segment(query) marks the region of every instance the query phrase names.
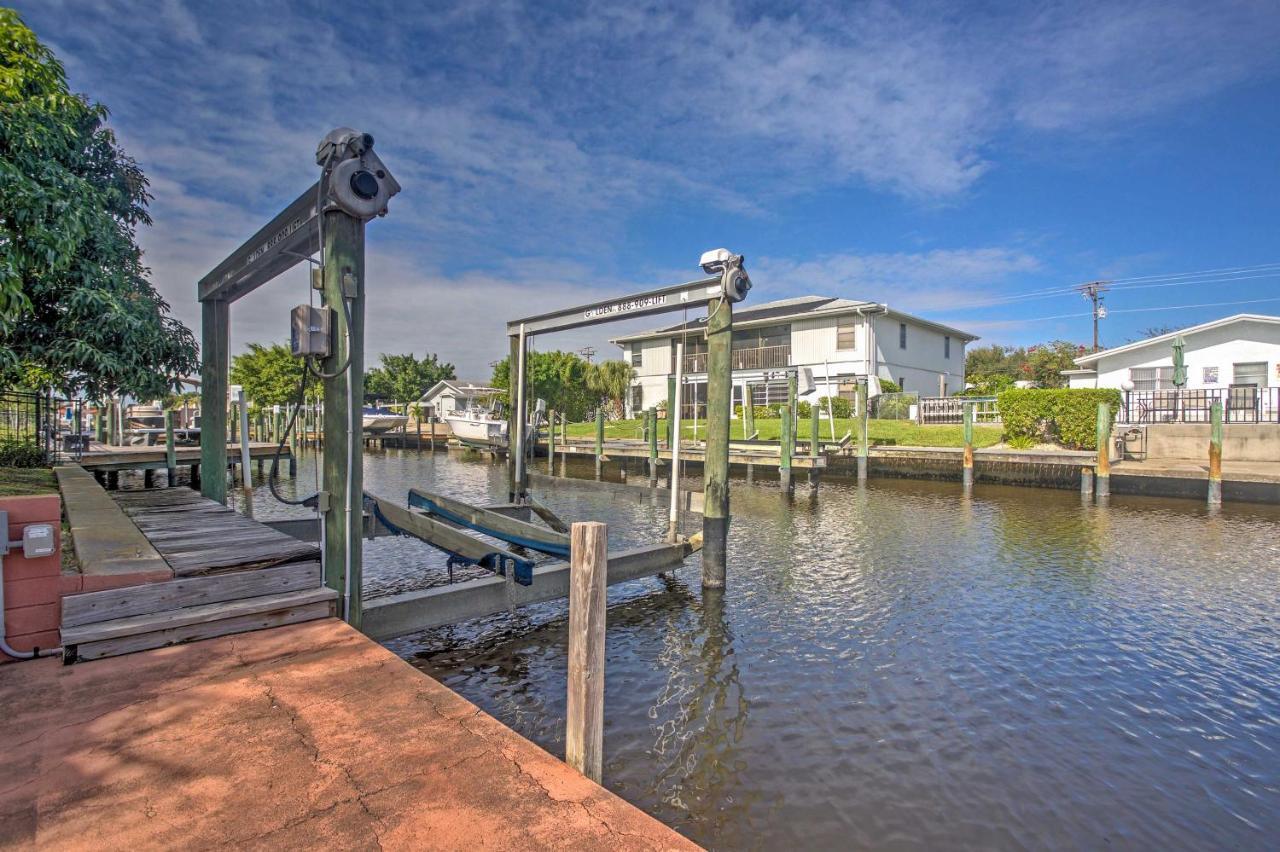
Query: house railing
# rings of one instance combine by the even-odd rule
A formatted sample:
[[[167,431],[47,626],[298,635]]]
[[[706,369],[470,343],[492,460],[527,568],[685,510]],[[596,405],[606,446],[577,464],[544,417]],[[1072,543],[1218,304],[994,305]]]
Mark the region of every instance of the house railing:
[[[979,424],[1000,424],[1001,420],[996,397],[974,397],[952,396],[950,397],[921,397],[917,404],[917,422],[924,424],[959,424],[963,422],[963,411],[965,403],[972,403],[974,407],[974,423]]]
[[[1212,403],[1222,401],[1224,421],[1230,423],[1280,423],[1280,387],[1257,387],[1253,385],[1236,385],[1223,388],[1151,390],[1124,392],[1119,421],[1130,425],[1158,423],[1209,423]]]
[[[770,369],[789,366],[791,350],[789,345],[771,346],[732,350],[731,357],[732,370]],[[707,353],[701,352],[684,356],[684,374],[706,373],[707,369]]]

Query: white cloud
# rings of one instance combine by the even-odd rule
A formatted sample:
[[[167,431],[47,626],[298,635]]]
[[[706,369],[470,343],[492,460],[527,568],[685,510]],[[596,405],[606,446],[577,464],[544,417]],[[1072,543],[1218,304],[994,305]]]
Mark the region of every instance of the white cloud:
[[[1011,133],[1069,135],[1080,142],[1276,70],[1280,19],[1273,2],[1181,0],[967,8],[916,5],[808,3],[783,12],[719,0],[684,6],[591,2],[581,6],[513,3],[417,6],[372,2],[357,8],[235,1],[223,3],[21,0],[24,15],[65,59],[75,85],[111,106],[121,139],[153,179],[155,227],[142,238],[159,287],[186,321],[195,321],[194,282],[316,177],[309,155],[322,133],[341,123],[370,130],[405,190],[370,233],[370,352],[430,349],[474,372],[503,353],[499,319],[634,288],[656,270],[625,271],[621,249],[634,222],[675,209],[687,216],[768,218],[776,200],[834,187],[868,187],[927,202],[961,196],[1000,162],[1001,145]],[[916,253],[834,254],[808,261],[753,257],[753,274],[774,293],[827,292],[879,299],[915,311],[948,309],[1039,265],[1021,250],[997,247]],[[283,338],[284,312],[306,289],[282,282],[233,323],[237,340]]]

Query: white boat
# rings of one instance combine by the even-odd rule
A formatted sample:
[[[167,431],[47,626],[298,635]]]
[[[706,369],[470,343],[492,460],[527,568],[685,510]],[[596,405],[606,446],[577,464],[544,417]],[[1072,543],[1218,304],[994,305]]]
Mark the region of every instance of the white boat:
[[[472,407],[461,411],[456,410],[442,418],[449,426],[453,436],[461,443],[465,445],[488,447],[506,447],[508,443],[508,423],[500,408],[490,409]]]
[[[381,434],[405,426],[408,422],[408,416],[397,413],[388,408],[375,406],[364,406],[362,410],[362,429],[365,434]]]

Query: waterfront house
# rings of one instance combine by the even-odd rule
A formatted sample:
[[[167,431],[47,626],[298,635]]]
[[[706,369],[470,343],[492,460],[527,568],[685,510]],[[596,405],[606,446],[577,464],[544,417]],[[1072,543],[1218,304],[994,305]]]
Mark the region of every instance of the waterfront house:
[[[884,304],[826,296],[811,295],[734,309],[732,352],[734,406],[741,403],[745,386],[750,385],[756,406],[787,401],[787,372],[800,369],[812,377],[813,387],[799,397],[810,402],[827,395],[853,399],[858,377],[873,376],[897,382],[905,390],[931,396],[958,392],[964,388],[965,347],[977,336],[893,309]],[[685,416],[705,416],[707,353],[704,317],[689,322],[613,339],[636,372],[627,404],[629,415],[667,400],[668,377],[674,375],[676,342],[684,342]]]
[[[500,396],[505,400],[507,391],[486,386],[479,383],[450,379],[439,381],[425,392],[415,405],[421,409],[423,418],[434,415],[438,420],[457,411],[465,411],[473,406],[484,406],[493,396]]]
[[[1128,413],[1137,421],[1180,419],[1204,420],[1206,405],[1220,398],[1227,407],[1229,420],[1270,419],[1280,408],[1280,317],[1254,314],[1239,314],[1075,358],[1076,368],[1063,371],[1071,387],[1120,389],[1126,393],[1126,406],[1136,410]],[[1181,392],[1174,388],[1173,343],[1181,335],[1187,376]]]

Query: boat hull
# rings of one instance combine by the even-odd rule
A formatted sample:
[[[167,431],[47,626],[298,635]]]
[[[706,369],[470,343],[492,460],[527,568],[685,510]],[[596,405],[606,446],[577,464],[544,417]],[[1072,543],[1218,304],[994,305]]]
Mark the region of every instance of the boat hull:
[[[507,447],[507,421],[473,419],[464,417],[446,417],[445,421],[449,425],[452,435],[464,444],[493,447]]]

